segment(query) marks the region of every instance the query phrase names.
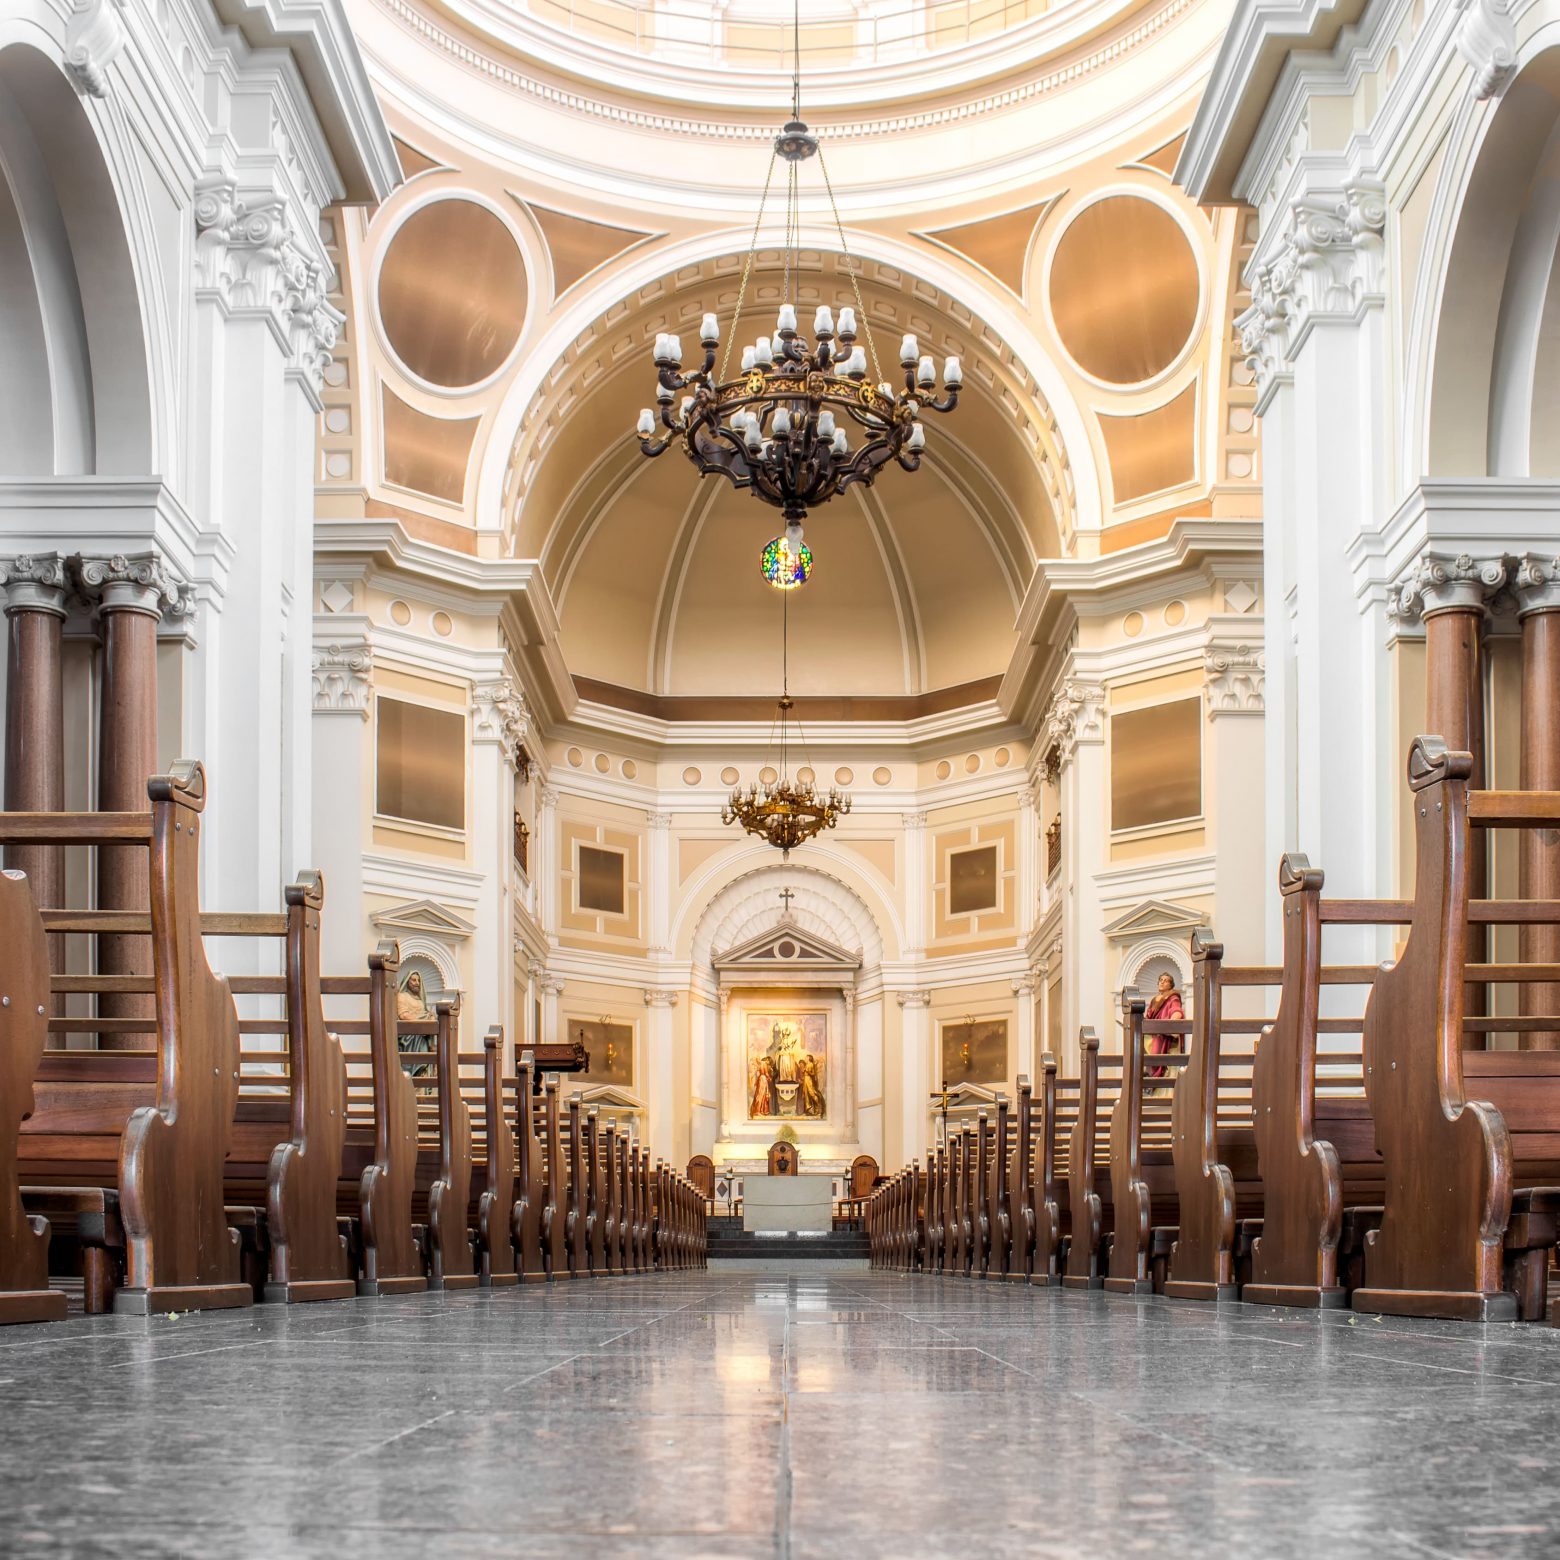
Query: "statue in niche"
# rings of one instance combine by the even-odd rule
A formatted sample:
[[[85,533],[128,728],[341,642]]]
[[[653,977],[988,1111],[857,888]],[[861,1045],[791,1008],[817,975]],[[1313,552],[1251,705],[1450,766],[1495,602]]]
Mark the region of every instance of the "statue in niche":
[[[1170,973],[1164,972],[1159,975],[1156,993],[1146,1006],[1145,1019],[1151,1021],[1166,1021],[1183,1020],[1186,1015],[1180,994],[1173,977]],[[1146,1037],[1146,1051],[1153,1056],[1179,1053],[1183,1047],[1182,1036],[1156,1034]],[[1162,1065],[1151,1065],[1146,1068],[1147,1077],[1163,1078],[1169,1069]]]
[[[407,973],[397,993],[396,1005],[398,1022],[429,1022],[435,1017],[428,1001],[421,972],[414,968]],[[401,1053],[431,1053],[435,1047],[435,1035],[429,1031],[398,1036]],[[430,1075],[431,1067],[425,1063],[407,1068],[408,1074],[416,1079]]]

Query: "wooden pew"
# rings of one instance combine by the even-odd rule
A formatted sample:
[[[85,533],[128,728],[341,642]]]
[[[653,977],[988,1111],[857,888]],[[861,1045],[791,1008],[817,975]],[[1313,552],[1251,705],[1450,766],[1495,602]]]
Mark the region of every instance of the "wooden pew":
[[[509,1288],[521,1281],[516,1258],[523,1242],[521,1196],[517,1183],[516,1133],[510,1122],[507,1093],[502,1067],[505,1036],[501,1026],[494,1025],[484,1037],[484,1152],[482,1158],[476,1220],[483,1287]],[[517,1068],[516,1116],[523,1124],[527,1119],[530,1063],[523,1061]],[[533,1232],[531,1256],[539,1257],[540,1249]]]
[[[1059,1091],[1062,1087],[1057,1077],[1057,1062],[1054,1054],[1047,1052],[1041,1057],[1041,1084],[1038,1114],[1037,1138],[1039,1162],[1032,1190],[1032,1203],[1034,1211],[1034,1246],[1028,1280],[1037,1287],[1057,1283],[1062,1237],[1061,1200],[1056,1151]]]
[[[44,909],[42,923],[51,932],[150,933],[156,1013],[152,1079],[142,1056],[123,1056],[103,1081],[64,1109],[86,1105],[95,1129],[88,1133],[43,1131],[58,1124],[50,1111],[34,1111],[32,1147],[60,1153],[37,1179],[67,1185],[66,1206],[106,1227],[118,1219],[126,1252],[128,1283],[113,1296],[114,1309],[135,1315],[162,1310],[228,1308],[252,1304],[253,1288],[242,1279],[239,1235],[229,1224],[223,1181],[239,1086],[239,1025],[228,983],[210,972],[201,938],[198,849],[207,782],[201,765],[183,760],[168,774],[148,781],[149,813],[0,814],[0,843],[146,847],[149,856],[149,914]],[[114,1120],[115,1107],[129,1095],[142,1098],[150,1082],[151,1101]],[[88,1280],[100,1300],[109,1276],[101,1263]],[[75,1191],[73,1167],[87,1170],[87,1184]],[[142,977],[111,978],[144,990]],[[58,1052],[56,1066],[70,1067],[71,1052]],[[102,1195],[117,1180],[117,1204]]]
[[[589,1171],[581,1101],[576,1095],[568,1100],[568,1197],[566,1226],[569,1270],[574,1277],[581,1279],[588,1277],[591,1271]]]
[[[1150,1293],[1149,1260],[1152,1226],[1152,1199],[1143,1168],[1144,1064],[1144,1001],[1135,997],[1130,1004],[1123,1054],[1120,1087],[1111,1115],[1109,1143],[1113,1239],[1102,1288],[1111,1293],[1142,1294]],[[1092,1112],[1083,1112],[1074,1131],[1084,1131],[1083,1153],[1088,1166],[1093,1156]],[[1085,1078],[1091,1069],[1085,1063]]]
[[[603,1195],[600,1224],[603,1253],[601,1272],[616,1276],[621,1270],[619,1246],[619,1199],[617,1127],[615,1123],[608,1121],[601,1132],[599,1151],[602,1175]]]
[[[34,1076],[44,1054],[49,1032],[50,961],[46,936],[24,873],[0,870],[0,940],[7,952],[0,974],[0,1324],[63,1320],[67,1305],[65,1292],[49,1288],[49,1220],[24,1210],[18,1176],[17,1143],[20,1127],[34,1112]]]
[[[428,1286],[435,1291],[476,1288],[480,1281],[474,1265],[468,1215],[471,1195],[472,1145],[470,1114],[458,1082],[458,1000],[447,996],[436,1001],[438,1090],[437,1095],[439,1169],[428,1195],[428,1237],[431,1273]]]
[[[1009,1200],[1009,1161],[1012,1150],[1010,1130],[1010,1101],[1000,1093],[995,1100],[995,1115],[988,1173],[986,1205],[987,1240],[986,1259],[982,1277],[1004,1282],[1009,1277],[1012,1242],[1012,1216]]]
[[[559,1081],[556,1075],[546,1077],[544,1089],[545,1187],[541,1221],[540,1236],[548,1281],[566,1281],[572,1277],[569,1256],[569,1193],[563,1140],[560,1129]]]
[[[1033,1161],[1034,1156],[1032,1088],[1029,1077],[1022,1075],[1017,1079],[1012,1175],[1009,1189],[1007,1218],[1010,1244],[1007,1277],[1013,1281],[1027,1283],[1033,1271],[1035,1247],[1036,1213],[1034,1200]]]
[[[1472,755],[1449,751],[1438,737],[1419,737],[1409,750],[1408,777],[1416,824],[1415,896],[1409,933],[1398,961],[1378,975],[1366,1011],[1363,1039],[1366,1091],[1384,1164],[1383,1217],[1367,1240],[1366,1284],[1352,1295],[1356,1310],[1503,1321],[1542,1304],[1560,1182],[1560,1052],[1463,1053],[1464,1034],[1471,1030],[1560,1028],[1560,1015],[1527,1016],[1517,1022],[1465,1015],[1466,986],[1541,979],[1548,966],[1512,965],[1481,973],[1467,959],[1469,925],[1560,925],[1560,902],[1471,900],[1468,867],[1476,830],[1560,826],[1560,793],[1469,792]]]
[[[1108,1111],[1120,1084],[1121,1057],[1106,1058],[1103,1063],[1114,1072],[1102,1097],[1101,1084],[1102,1060],[1099,1055],[1099,1040],[1093,1029],[1085,1027],[1080,1034],[1080,1072],[1077,1114],[1069,1135],[1067,1172],[1070,1219],[1069,1248],[1062,1285],[1071,1288],[1098,1288],[1104,1286],[1102,1248],[1105,1231],[1104,1205],[1096,1162],[1096,1149],[1101,1111]]]

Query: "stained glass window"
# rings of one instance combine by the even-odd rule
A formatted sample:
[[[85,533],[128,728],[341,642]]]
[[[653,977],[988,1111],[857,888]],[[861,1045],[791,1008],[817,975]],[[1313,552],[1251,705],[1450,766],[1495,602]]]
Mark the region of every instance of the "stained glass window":
[[[777,589],[787,590],[796,588],[806,583],[813,571],[813,554],[804,541],[801,545],[799,553],[793,553],[783,535],[771,540],[764,548],[761,557],[761,571],[765,579]]]

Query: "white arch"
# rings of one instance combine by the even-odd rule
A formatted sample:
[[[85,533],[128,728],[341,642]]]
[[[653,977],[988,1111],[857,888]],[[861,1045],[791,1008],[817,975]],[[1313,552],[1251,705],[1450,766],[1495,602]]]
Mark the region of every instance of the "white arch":
[[[690,959],[696,969],[708,969],[715,955],[774,926],[782,910],[778,891],[787,886],[796,894],[790,909],[798,927],[861,957],[864,970],[877,969],[884,957],[884,938],[877,919],[858,891],[840,879],[813,866],[799,866],[770,859],[739,873],[706,898],[691,895],[683,923],[694,913],[693,905],[700,904],[692,930]]]
[[[1142,939],[1130,946],[1123,955],[1117,987],[1117,996],[1130,989],[1137,989],[1139,978],[1146,966],[1157,960],[1172,962],[1179,973],[1179,985],[1183,993],[1190,984],[1192,971],[1189,948],[1186,944],[1166,935],[1156,935]]]
[[[480,527],[497,530],[501,524],[505,470],[525,412],[542,392],[547,379],[574,339],[624,297],[685,267],[747,251],[753,230],[727,227],[636,255],[580,293],[529,352],[495,413],[479,472],[475,506]],[[1103,520],[1101,489],[1083,416],[1065,381],[1020,309],[991,292],[980,291],[978,305],[971,301],[971,282],[935,252],[878,233],[846,228],[846,242],[851,256],[884,264],[923,281],[964,306],[1002,338],[1049,403],[1074,479],[1074,523],[1077,530],[1098,530]],[[799,248],[839,254],[839,235],[814,222],[802,226]],[[758,248],[784,248],[784,229],[770,224],[759,231]]]
[[[462,986],[458,962],[452,950],[434,938],[421,934],[401,934],[397,937],[403,969],[409,960],[419,957],[427,960],[437,970],[443,990],[447,992],[459,992]]]

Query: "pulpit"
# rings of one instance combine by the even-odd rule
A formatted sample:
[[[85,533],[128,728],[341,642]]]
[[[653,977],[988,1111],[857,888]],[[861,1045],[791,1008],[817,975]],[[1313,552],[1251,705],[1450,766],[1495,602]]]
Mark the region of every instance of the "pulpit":
[[[781,1140],[773,1143],[768,1151],[767,1173],[771,1176],[796,1176],[799,1171],[799,1152],[796,1145]]]

